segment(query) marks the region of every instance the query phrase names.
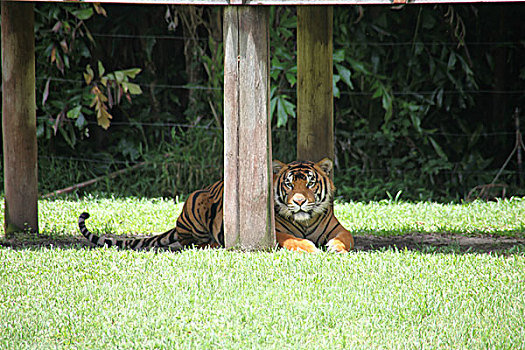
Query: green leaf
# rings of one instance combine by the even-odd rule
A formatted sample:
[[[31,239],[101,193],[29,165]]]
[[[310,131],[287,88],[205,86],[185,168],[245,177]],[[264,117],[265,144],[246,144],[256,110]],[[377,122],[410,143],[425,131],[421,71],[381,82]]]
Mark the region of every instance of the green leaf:
[[[344,49],[338,49],[333,52],[333,61],[337,63],[339,63],[343,62],[345,57],[345,53]]]
[[[278,128],[283,126],[286,125],[288,118],[288,114],[287,116],[285,105],[284,107],[283,99],[281,98],[279,98],[277,104],[277,118],[278,116],[277,122],[277,126]]]
[[[449,70],[453,70],[456,62],[457,61],[456,56],[456,54],[452,51],[451,51],[447,65],[447,69]]]
[[[297,17],[295,16],[290,16],[283,19],[282,17],[281,20],[279,24],[279,28],[291,28],[295,29],[297,26]]]
[[[347,68],[339,64],[336,64],[336,69],[342,81],[348,86],[352,89],[354,89],[354,87],[351,81],[351,71]]]
[[[98,66],[99,76],[102,77],[104,75],[105,71],[104,67],[101,61],[98,61]]]
[[[68,110],[67,114],[67,118],[72,119],[77,119],[81,115],[81,111],[82,105],[78,105],[78,106],[72,109]]]
[[[281,63],[277,57],[273,57],[271,63],[271,67],[272,69],[283,70],[285,69],[285,66]]]
[[[385,116],[384,118],[385,122],[389,120],[392,116],[393,112],[392,104],[392,100],[391,96],[387,93],[384,93],[382,97],[382,106],[385,111]]]
[[[69,145],[73,150],[76,142],[76,135],[73,133],[69,133],[63,128],[59,128],[58,130],[68,145]]]
[[[373,90],[375,88],[374,94],[372,95],[372,99],[378,98],[379,97],[383,95],[384,91],[383,86],[379,83],[376,80],[372,86]]]
[[[75,126],[79,129],[81,129],[85,126],[86,122],[85,118],[82,113],[78,116],[78,117],[75,122]]]
[[[141,68],[133,68],[129,69],[123,70],[121,72],[128,77],[132,79],[133,79],[141,72]]]
[[[443,150],[439,145],[434,139],[433,137],[429,136],[428,140],[429,139],[433,147],[436,152],[440,157],[441,158],[445,160],[448,160],[448,158]]]
[[[39,124],[37,127],[37,138],[41,138],[44,134],[45,133],[45,129],[44,124]]]
[[[94,72],[90,65],[88,64],[86,67],[86,71],[84,74],[85,81],[88,86],[92,81],[94,77]]]
[[[279,98],[277,97],[273,97],[275,98],[271,98],[270,103],[270,114],[271,118],[272,118],[275,112],[275,111],[277,104]]]
[[[288,71],[285,75],[288,82],[291,86],[292,88],[296,83],[297,81],[296,74],[289,72]]]
[[[349,58],[348,61],[351,65],[354,70],[358,72],[362,73],[366,75],[370,75],[371,74],[369,70],[367,69],[363,63]]]
[[[123,72],[121,71],[116,71],[114,72],[115,78],[115,79],[119,84],[123,82],[125,78],[125,76]]]
[[[437,106],[440,107],[443,105],[443,99],[444,89],[441,87],[440,89],[439,87],[436,97]]]
[[[412,124],[418,133],[422,133],[421,124],[421,120],[416,114],[412,113],[411,112],[410,116],[412,123]]]
[[[340,90],[337,85],[337,81],[338,83],[340,81],[340,77],[338,74],[334,74],[333,77],[333,96],[337,98],[340,98]]]
[[[295,118],[296,116],[295,109],[295,105],[291,102],[285,98],[289,96],[283,96],[282,100],[283,104],[283,105],[288,116],[291,117]]]
[[[130,94],[136,95],[141,94],[142,94],[142,91],[139,85],[132,83],[128,82],[126,83],[122,83],[123,87],[125,84]]]
[[[393,113],[392,102],[392,97],[385,87],[385,86],[378,82],[377,85],[378,86],[376,91],[374,94],[373,98],[377,98],[377,97],[381,96],[382,108],[385,110],[385,114],[384,119],[386,123],[391,117]]]
[[[81,20],[86,20],[92,17],[93,15],[93,8],[87,8],[83,9],[80,9],[72,11],[71,12],[74,16]]]

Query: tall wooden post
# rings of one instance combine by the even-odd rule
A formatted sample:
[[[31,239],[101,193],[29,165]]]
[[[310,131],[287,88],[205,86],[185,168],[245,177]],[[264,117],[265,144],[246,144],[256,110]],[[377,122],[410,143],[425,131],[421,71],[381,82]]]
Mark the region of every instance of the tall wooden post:
[[[332,82],[333,72],[333,44],[332,40],[333,10],[332,6],[297,6],[297,105],[297,158],[301,160],[308,160],[317,161],[325,157],[334,158],[333,88]]]
[[[34,14],[34,5],[30,2],[19,2],[1,1],[1,36],[2,58],[2,117],[4,169],[5,209],[5,231],[6,235],[25,230],[38,232],[37,201],[37,150],[36,127],[35,76]]]
[[[258,249],[272,247],[275,243],[271,163],[272,157],[269,108],[269,14],[267,6],[227,6],[224,11],[224,47],[225,51],[224,82],[224,214],[225,247],[239,247],[243,249]]]

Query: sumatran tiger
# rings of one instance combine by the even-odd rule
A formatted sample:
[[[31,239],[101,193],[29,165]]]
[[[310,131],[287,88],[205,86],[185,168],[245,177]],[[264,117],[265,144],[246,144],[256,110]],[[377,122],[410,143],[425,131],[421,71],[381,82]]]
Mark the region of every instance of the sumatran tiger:
[[[276,240],[279,246],[295,251],[318,252],[323,245],[331,252],[345,253],[354,248],[354,240],[350,232],[343,227],[334,215],[333,204],[335,187],[329,176],[333,166],[331,159],[325,158],[317,163],[306,161],[295,161],[287,165],[277,160],[273,160],[273,180]],[[93,244],[99,246],[117,246],[122,248],[141,249],[159,248],[176,250],[190,246],[204,247],[209,246],[213,247],[224,246],[223,215],[223,181],[219,181],[204,189],[196,191],[189,195],[174,228],[164,233],[147,238],[117,238],[104,236],[98,237],[86,228],[85,221],[89,216],[88,212],[79,216],[79,227],[82,234]]]

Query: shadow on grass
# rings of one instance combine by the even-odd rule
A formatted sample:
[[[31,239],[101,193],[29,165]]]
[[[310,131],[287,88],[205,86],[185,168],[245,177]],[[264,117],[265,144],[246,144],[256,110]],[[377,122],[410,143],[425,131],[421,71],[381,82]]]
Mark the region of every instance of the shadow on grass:
[[[455,233],[451,234],[441,233],[414,233],[391,236],[386,236],[387,233],[381,234],[367,234],[355,236],[356,250],[368,251],[388,249],[390,248],[415,250],[427,253],[489,253],[506,254],[525,253],[525,238],[521,235],[517,237],[515,232],[501,232],[493,235],[484,234],[476,235],[464,235]]]
[[[525,237],[519,233],[512,236],[504,232],[492,235],[485,234],[476,236],[470,235],[435,233],[415,233],[399,235],[387,236],[387,231],[375,234],[355,234],[355,251],[380,251],[392,249],[418,251],[425,253],[438,253],[461,254],[468,253],[509,255],[514,254],[525,254]],[[13,238],[0,238],[0,246],[15,249],[37,249],[46,248],[79,249],[92,248],[89,243],[83,236],[57,235],[50,236],[41,234],[36,236],[30,234]]]

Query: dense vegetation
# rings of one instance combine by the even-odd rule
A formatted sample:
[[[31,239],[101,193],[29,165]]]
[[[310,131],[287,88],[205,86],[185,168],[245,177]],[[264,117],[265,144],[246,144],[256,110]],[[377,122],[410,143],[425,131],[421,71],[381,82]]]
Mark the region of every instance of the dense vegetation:
[[[473,187],[493,182],[499,170],[507,164],[495,182],[505,184],[506,195],[524,195],[523,178],[516,153],[506,162],[515,145],[515,115],[524,124],[523,113],[525,102],[525,7],[520,4],[499,5],[424,6],[386,7],[371,6],[334,7],[334,84],[336,139],[336,183],[343,198],[358,200],[389,198],[451,200],[465,198]],[[222,147],[222,56],[221,7],[134,6],[36,3],[37,96],[40,167],[40,192],[45,193],[146,160],[147,165],[115,179],[100,182],[85,189],[132,195],[168,196],[182,194],[221,177]],[[271,7],[271,97],[274,157],[287,162],[295,158],[296,13],[294,7]]]

